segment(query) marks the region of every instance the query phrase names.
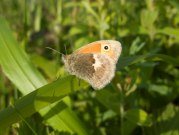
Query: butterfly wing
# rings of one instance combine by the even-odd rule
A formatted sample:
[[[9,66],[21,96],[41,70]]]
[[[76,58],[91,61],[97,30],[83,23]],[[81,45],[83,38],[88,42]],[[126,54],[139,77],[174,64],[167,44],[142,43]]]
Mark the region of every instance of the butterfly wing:
[[[95,71],[92,78],[89,81],[89,82],[92,86],[92,87],[96,89],[100,89],[104,87],[108,84],[110,83],[110,82],[113,78],[115,74],[115,67],[116,69],[114,61],[107,55],[101,54],[94,54],[95,62],[93,65],[93,66],[95,70]]]
[[[65,66],[69,73],[75,75],[80,78],[85,80],[91,84],[93,88],[98,89],[100,89],[107,85],[112,79],[114,76],[115,68],[115,64],[111,58],[109,56],[98,53],[75,53],[77,54],[72,54],[65,57],[64,60]]]
[[[93,66],[91,65],[93,65],[95,60],[93,58],[93,54],[88,54],[90,53],[85,54],[81,53],[83,54],[75,54],[67,55],[64,59],[65,67],[70,74],[75,75],[80,78],[82,79],[87,78],[91,78],[94,73],[95,72]]]

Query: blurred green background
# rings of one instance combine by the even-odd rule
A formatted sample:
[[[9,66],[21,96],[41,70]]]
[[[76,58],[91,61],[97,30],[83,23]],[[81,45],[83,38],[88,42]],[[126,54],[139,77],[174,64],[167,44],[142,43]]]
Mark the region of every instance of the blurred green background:
[[[0,124],[3,128],[0,130],[0,134],[5,135],[29,135],[33,134],[42,135],[179,135],[179,0],[146,0],[142,1],[136,0],[50,0],[1,0],[0,3],[0,97]],[[70,54],[76,49],[88,43],[103,39],[111,39],[120,41],[124,49],[117,65],[116,75],[112,82],[105,88],[99,91],[95,91],[87,84],[82,81],[70,76],[65,71],[60,55],[46,48],[50,47],[64,54]]]

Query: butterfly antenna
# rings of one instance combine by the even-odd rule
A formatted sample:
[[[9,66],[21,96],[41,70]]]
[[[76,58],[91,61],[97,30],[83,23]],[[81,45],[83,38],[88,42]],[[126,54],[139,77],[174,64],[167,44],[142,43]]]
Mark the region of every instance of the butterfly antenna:
[[[46,47],[46,48],[51,50],[62,55],[63,57],[64,55],[64,54],[52,48],[48,47]]]

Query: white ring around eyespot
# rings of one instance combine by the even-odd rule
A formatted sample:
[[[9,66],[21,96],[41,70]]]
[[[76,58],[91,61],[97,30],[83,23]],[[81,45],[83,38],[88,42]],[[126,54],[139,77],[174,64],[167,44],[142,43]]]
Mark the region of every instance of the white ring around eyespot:
[[[111,51],[109,50],[111,49],[109,44],[102,44],[102,49],[107,52],[107,51]],[[103,47],[108,46],[108,50],[107,50]]]

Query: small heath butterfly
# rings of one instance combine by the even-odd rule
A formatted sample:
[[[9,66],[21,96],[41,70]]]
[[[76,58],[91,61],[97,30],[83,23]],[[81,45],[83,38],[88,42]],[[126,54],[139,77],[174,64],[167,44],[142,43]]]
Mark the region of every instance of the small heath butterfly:
[[[120,42],[112,40],[101,40],[99,41],[93,42],[82,47],[77,50],[71,54],[69,55],[63,55],[62,58],[64,62],[65,66],[65,67],[70,74],[75,75],[80,78],[86,81],[95,89],[101,89],[105,87],[113,78],[115,74],[116,64],[121,53],[122,49]]]

